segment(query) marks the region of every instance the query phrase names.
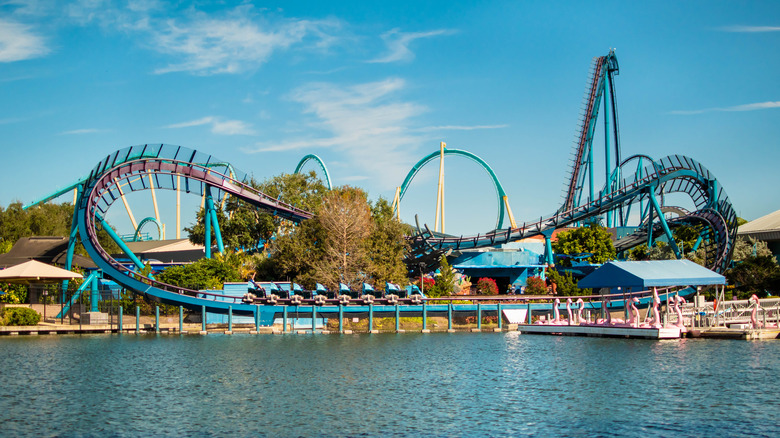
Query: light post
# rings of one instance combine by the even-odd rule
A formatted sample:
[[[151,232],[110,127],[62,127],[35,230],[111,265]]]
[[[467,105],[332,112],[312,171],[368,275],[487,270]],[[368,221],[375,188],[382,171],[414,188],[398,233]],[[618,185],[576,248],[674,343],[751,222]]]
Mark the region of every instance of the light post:
[[[425,265],[424,263],[420,263],[419,266],[420,266],[421,280],[421,293],[424,297],[424,269]]]

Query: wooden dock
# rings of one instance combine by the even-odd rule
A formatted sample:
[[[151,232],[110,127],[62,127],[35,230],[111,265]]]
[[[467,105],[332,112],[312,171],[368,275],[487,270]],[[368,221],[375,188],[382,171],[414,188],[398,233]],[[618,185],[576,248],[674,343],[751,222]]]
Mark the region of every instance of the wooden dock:
[[[743,328],[709,327],[689,331],[689,337],[733,339],[752,340],[775,339],[780,339],[780,329],[776,328],[755,329]]]
[[[573,325],[532,325],[520,324],[517,330],[523,333],[555,335],[578,336],[603,337],[633,338],[650,339],[679,339],[681,336],[681,331],[678,327],[656,328],[643,328]]]

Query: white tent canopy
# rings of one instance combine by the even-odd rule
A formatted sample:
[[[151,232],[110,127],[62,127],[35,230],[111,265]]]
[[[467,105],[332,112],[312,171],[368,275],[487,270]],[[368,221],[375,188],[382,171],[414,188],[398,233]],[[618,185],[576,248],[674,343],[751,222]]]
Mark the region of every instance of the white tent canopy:
[[[63,269],[33,260],[25,262],[0,271],[0,282],[25,284],[55,282],[83,277],[82,275]]]

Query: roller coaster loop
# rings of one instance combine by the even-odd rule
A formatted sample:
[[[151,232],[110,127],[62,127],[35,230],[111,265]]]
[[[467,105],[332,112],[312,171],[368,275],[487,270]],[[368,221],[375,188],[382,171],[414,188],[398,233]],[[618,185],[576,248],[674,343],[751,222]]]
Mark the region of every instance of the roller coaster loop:
[[[139,224],[133,236],[132,241],[135,242],[141,240],[141,231],[144,225],[149,224],[147,223],[152,223],[156,226],[158,231],[158,235],[162,238],[163,231],[163,227],[157,219],[153,217],[145,217]]]
[[[472,153],[464,150],[454,149],[449,149],[444,147],[444,155],[453,155],[465,157],[481,166],[488,174],[493,182],[497,197],[499,207],[496,225],[496,229],[501,229],[504,225],[504,220],[506,212],[505,203],[506,193],[497,176],[493,170],[483,159]],[[405,178],[400,188],[399,202],[402,199],[408,188],[414,178],[424,166],[435,159],[440,157],[441,151],[436,150],[423,158],[414,165]]]
[[[319,165],[322,170],[324,175],[327,188],[331,191],[332,187],[330,176],[326,166],[322,160],[317,155],[313,154],[308,154],[302,158],[296,167],[294,173],[297,174],[301,171],[304,165],[309,161],[316,161]]]
[[[123,243],[102,219],[109,208],[120,197],[118,187],[122,183],[127,191],[148,190],[148,185],[130,182],[140,174],[153,175],[157,189],[180,190],[188,193],[221,199],[226,193],[295,223],[313,216],[309,213],[286,204],[259,191],[248,184],[249,179],[245,174],[223,166],[213,166],[212,163],[225,163],[210,156],[182,147],[167,145],[142,145],[123,149],[111,154],[99,163],[84,181],[83,190],[78,198],[75,215],[82,243],[90,256],[104,273],[126,288],[137,292],[151,299],[169,304],[180,305],[193,309],[205,308],[208,312],[219,313],[254,314],[257,310],[256,306],[228,301],[217,301],[222,295],[197,291],[166,284],[143,276],[136,271],[125,267],[104,250],[97,239],[98,227],[108,227],[108,233],[123,248]]]

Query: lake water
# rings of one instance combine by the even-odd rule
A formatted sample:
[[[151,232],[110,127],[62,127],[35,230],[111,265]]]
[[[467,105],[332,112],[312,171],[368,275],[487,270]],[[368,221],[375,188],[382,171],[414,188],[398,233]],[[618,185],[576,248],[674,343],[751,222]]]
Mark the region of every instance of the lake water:
[[[658,437],[681,436],[780,436],[780,341],[683,340],[661,341],[538,336],[504,333],[313,335],[85,335],[0,338],[0,436],[252,436],[608,436]]]

